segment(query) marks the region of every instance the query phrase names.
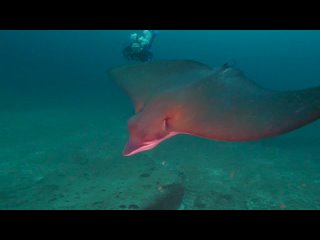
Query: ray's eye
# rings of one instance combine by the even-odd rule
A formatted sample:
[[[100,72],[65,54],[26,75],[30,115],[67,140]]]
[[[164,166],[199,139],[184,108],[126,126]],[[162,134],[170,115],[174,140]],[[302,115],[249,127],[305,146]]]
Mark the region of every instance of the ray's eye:
[[[163,131],[167,131],[168,129],[168,119],[170,118],[165,118],[162,123],[162,129]]]
[[[162,123],[162,129],[164,132],[167,128],[167,121],[165,118]]]

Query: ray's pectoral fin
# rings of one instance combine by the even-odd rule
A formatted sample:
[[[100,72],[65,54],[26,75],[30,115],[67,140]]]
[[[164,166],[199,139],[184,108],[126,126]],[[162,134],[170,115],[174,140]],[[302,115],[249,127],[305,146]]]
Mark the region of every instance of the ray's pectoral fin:
[[[246,77],[241,71],[230,68],[204,78],[188,86],[185,96],[185,108],[188,113],[183,124],[178,124],[179,131],[211,139],[227,141],[246,141],[269,137],[285,133],[301,127],[316,120],[320,117],[320,87],[312,88],[303,90],[282,92],[265,89],[255,83]],[[193,120],[187,121],[190,116],[193,116]]]
[[[275,134],[279,134],[291,131],[304,126],[316,120],[320,117],[320,87],[311,88],[303,90],[278,93],[276,97],[269,102],[268,106],[271,114],[274,112],[275,116],[271,116],[274,120],[273,124],[275,129]]]
[[[220,89],[221,94],[217,93],[213,101],[212,107],[207,106],[197,111],[198,119],[199,125],[195,124],[189,130],[192,134],[218,140],[231,141],[245,141],[266,138],[292,131],[316,120],[320,117],[320,87],[297,91],[285,92],[263,91],[252,91],[252,89],[246,92],[237,93],[236,89],[232,90],[232,86],[228,85],[226,89]],[[211,92],[202,91],[203,100],[198,105],[203,106],[206,101],[206,94],[210,94]]]
[[[141,112],[151,99],[166,90],[185,85],[189,82],[194,81],[202,77],[211,73],[212,69],[206,65],[195,61],[185,60],[180,61],[159,61],[136,64],[128,65],[112,69],[108,71],[109,77],[122,87],[129,96],[133,102],[135,107],[135,112]]]
[[[316,120],[320,117],[320,88],[312,88],[304,90],[275,93],[269,96],[264,96],[254,104],[253,108],[256,118],[252,118],[252,128],[249,132],[253,132],[251,139],[270,137],[292,131]]]

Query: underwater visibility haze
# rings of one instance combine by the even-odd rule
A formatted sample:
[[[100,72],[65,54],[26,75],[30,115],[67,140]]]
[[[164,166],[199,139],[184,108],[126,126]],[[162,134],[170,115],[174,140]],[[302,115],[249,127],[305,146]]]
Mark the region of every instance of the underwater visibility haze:
[[[223,30],[64,30],[10,31],[0,30],[0,209],[157,209],[201,210],[208,209],[320,209],[320,164],[319,157],[320,77],[319,59],[320,55],[320,31]]]

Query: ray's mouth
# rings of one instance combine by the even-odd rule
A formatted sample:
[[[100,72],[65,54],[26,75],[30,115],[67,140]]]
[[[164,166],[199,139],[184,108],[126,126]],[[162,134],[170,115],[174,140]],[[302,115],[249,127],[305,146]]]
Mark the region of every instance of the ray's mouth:
[[[158,145],[158,144],[167,139],[179,133],[177,132],[171,132],[171,133],[160,139],[157,139],[145,142],[138,144],[130,138],[123,151],[123,156],[130,156],[140,152],[145,151],[152,149]]]
[[[126,156],[130,156],[143,151],[146,151],[155,147],[158,144],[151,142],[152,143],[135,144],[130,141],[129,141],[125,147],[123,151],[123,155]]]

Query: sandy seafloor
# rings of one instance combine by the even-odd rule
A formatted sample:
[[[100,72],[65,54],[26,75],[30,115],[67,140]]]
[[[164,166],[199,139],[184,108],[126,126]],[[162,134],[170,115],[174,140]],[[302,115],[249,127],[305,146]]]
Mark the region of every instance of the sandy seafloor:
[[[320,122],[315,123],[285,135],[270,139],[241,143],[218,142],[185,135],[176,136],[162,143],[155,149],[128,157],[122,157],[121,152],[127,139],[126,121],[131,112],[121,110],[121,105],[129,110],[129,102],[119,102],[119,111],[108,112],[108,107],[102,105],[93,109],[62,107],[43,108],[23,110],[10,110],[1,113],[0,122],[1,126],[0,209],[144,209],[158,201],[168,201],[157,205],[157,209],[320,209],[320,181],[319,140]]]

